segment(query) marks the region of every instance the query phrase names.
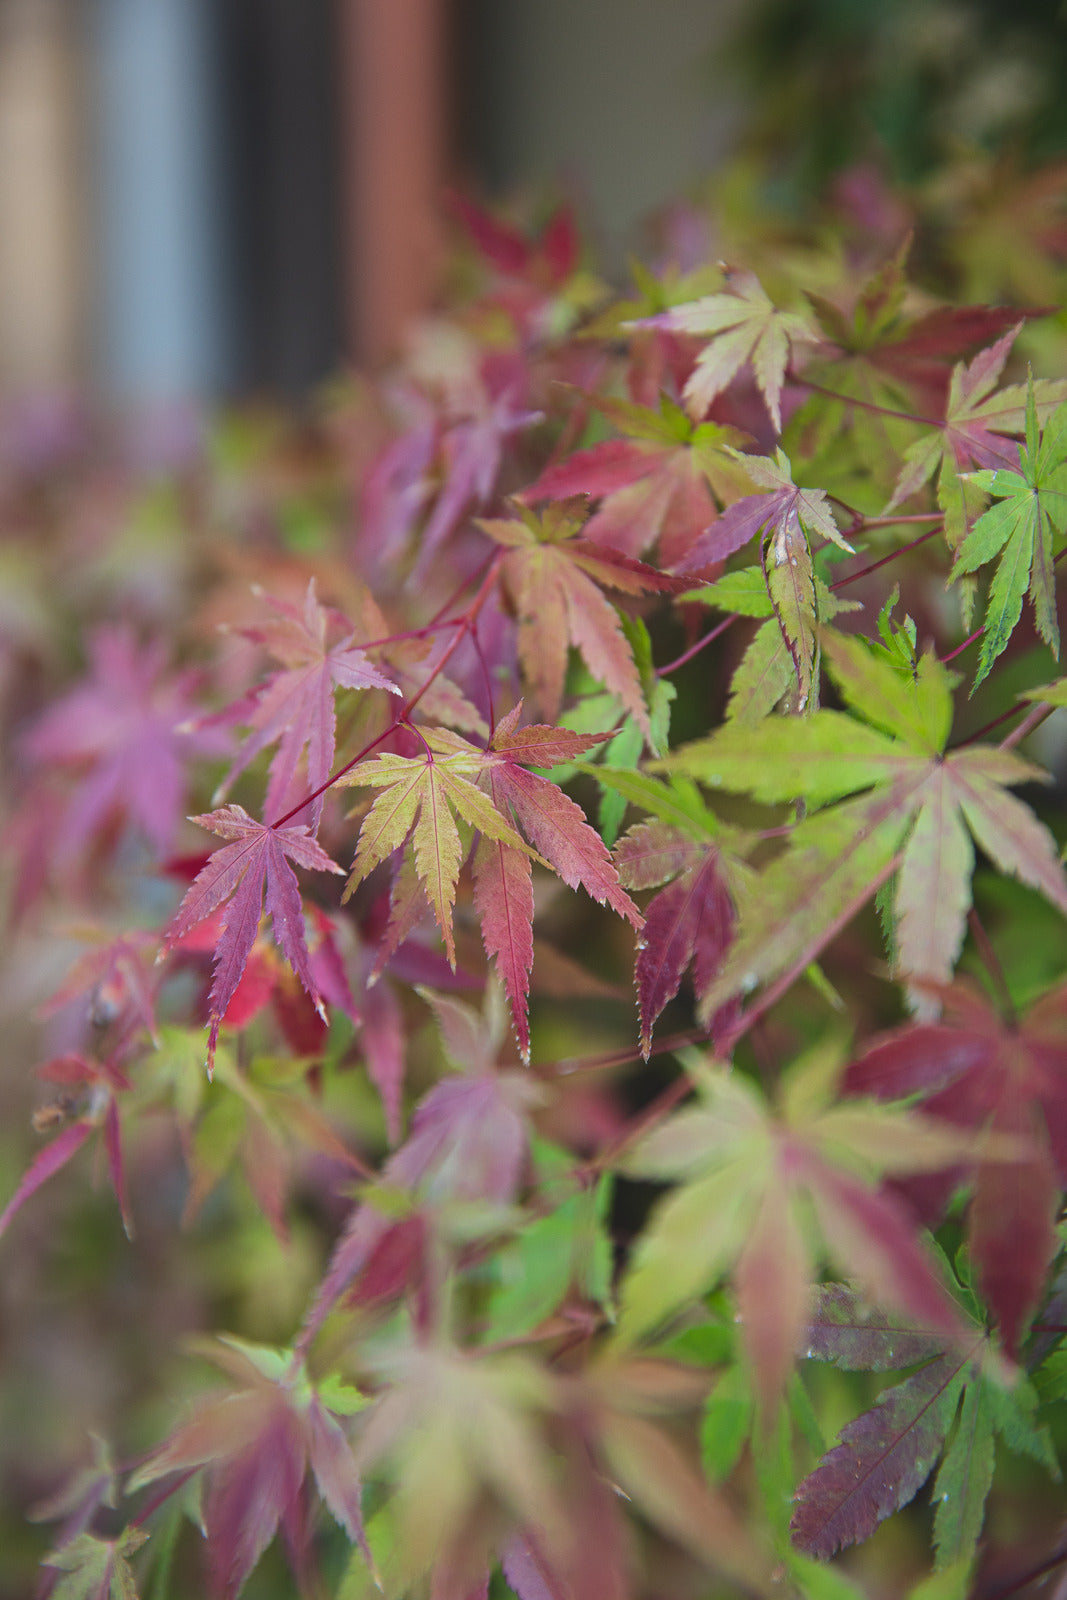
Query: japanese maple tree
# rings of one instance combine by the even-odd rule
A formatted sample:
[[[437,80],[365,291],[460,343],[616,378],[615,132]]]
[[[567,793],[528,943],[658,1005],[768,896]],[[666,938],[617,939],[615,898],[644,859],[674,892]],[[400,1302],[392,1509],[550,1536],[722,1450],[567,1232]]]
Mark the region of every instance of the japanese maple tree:
[[[32,1119],[37,1147],[5,1133],[0,1228],[13,1270],[14,1353],[61,1390],[48,1344],[73,1308],[38,1279],[54,1254],[68,1288],[84,1255],[123,1353],[99,1400],[41,1428],[61,1441],[12,1498],[56,1527],[38,1547],[40,1592],[64,1600],[214,1596],[563,1600],[707,1596],[855,1600],[887,1593],[880,1562],[908,1600],[1008,1596],[1067,1563],[1060,1518],[1067,1361],[1067,944],[1057,567],[1067,543],[1067,391],[1060,329],[1047,305],[958,304],[918,204],[907,229],[813,226],[802,250],[758,233],[727,263],[637,265],[625,295],[594,277],[569,209],[531,229],[459,199],[464,295],[420,327],[388,376],[335,388],[305,428],[220,418],[212,454],[160,488],[130,481],[128,514],[155,505],[182,606],[124,581],[102,622],[99,555],[69,527],[13,572],[19,627],[0,608],[0,686],[13,737],[2,810],[19,978],[42,1011]],[[15,464],[1,485],[28,530],[43,512],[36,466]],[[115,1200],[85,1200],[92,1165]],[[908,1508],[931,1479],[933,1519]]]

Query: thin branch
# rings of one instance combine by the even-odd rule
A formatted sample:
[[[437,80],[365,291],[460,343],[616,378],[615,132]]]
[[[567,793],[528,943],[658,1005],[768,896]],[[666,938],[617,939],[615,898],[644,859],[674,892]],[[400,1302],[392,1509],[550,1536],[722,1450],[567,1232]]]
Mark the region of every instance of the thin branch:
[[[833,592],[863,578],[925,543],[940,531],[940,526],[935,526],[911,541],[861,569],[843,577],[828,586]],[[872,522],[861,524],[863,528],[882,525],[896,519],[876,519]],[[847,531],[851,534],[858,530],[851,526]],[[938,516],[937,523],[941,523],[944,519]]]
[[[983,624],[950,652],[939,659],[943,664],[947,664],[961,654],[980,638],[985,633],[985,625]]]
[[[1017,1013],[1002,966],[976,909],[972,906],[968,914],[968,923],[982,962],[997,993],[1005,1019],[1013,1023],[1017,1020]]]
[[[656,669],[656,677],[663,677],[678,669],[692,659],[736,622],[741,614],[733,613],[671,662]]]

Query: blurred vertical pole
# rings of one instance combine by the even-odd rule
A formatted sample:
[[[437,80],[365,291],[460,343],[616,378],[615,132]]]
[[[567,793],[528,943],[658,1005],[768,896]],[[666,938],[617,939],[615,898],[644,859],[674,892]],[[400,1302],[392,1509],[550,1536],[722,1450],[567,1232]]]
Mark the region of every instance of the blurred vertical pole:
[[[219,188],[221,158],[208,8],[199,0],[93,0],[93,51],[96,98],[96,191],[102,376],[116,398],[159,407],[217,392],[227,376],[227,324],[223,296],[225,263]]]
[[[81,211],[79,93],[76,52],[68,0],[4,0],[0,7],[0,385],[25,394],[68,389],[79,375],[85,304],[86,251]]]
[[[339,0],[343,57],[341,123],[345,160],[346,247],[345,286],[348,355],[357,362],[375,364],[395,353],[406,323],[429,304],[439,263],[438,212],[441,182],[446,162],[446,47],[445,0]]]

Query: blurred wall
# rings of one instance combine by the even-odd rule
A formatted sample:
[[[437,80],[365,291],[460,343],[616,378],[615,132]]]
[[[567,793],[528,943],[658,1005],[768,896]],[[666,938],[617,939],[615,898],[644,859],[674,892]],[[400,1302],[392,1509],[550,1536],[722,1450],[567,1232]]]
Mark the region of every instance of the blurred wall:
[[[643,217],[676,196],[724,155],[738,108],[712,96],[711,61],[740,5],[740,0],[472,0],[469,10],[470,87],[473,98],[469,135],[485,177],[495,190],[504,192],[518,184],[561,179],[588,202],[591,222],[598,224],[611,253],[617,255]]]
[[[708,59],[741,0],[0,0],[0,397],[84,382],[131,409],[260,389],[298,396],[350,358],[384,359],[395,349],[403,320],[432,296],[440,233],[436,194],[459,172],[490,193],[563,182],[617,265],[640,217],[681,193],[724,149],[732,117],[709,91]]]
[[[84,121],[79,70],[80,55],[74,7],[66,0],[0,0],[0,388],[37,392],[73,384],[83,368],[88,265],[86,165],[82,134]]]

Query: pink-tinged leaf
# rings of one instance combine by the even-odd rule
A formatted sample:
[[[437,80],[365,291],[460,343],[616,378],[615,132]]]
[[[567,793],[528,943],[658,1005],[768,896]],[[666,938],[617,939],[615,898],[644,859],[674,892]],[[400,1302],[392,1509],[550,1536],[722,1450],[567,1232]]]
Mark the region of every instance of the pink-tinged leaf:
[[[841,1430],[840,1441],[798,1487],[791,1529],[795,1547],[819,1559],[829,1559],[837,1550],[868,1538],[880,1523],[911,1500],[932,1470],[955,1414],[966,1376],[966,1360],[946,1353],[904,1382],[882,1393],[876,1406]]]
[[[275,939],[310,996],[319,999],[308,956],[299,886],[286,857],[309,869],[344,874],[301,825],[277,829],[255,821],[242,807],[232,804],[212,813],[193,819],[232,842],[215,851],[186,894],[165,935],[163,952],[173,947],[182,936],[225,901],[231,901],[215,956],[214,978],[210,995],[209,1071],[222,1019],[238,986],[256,938],[264,904],[272,919]]]
[[[522,498],[529,503],[550,499],[565,499],[580,493],[597,498],[611,495],[654,472],[659,464],[659,452],[634,440],[615,439],[602,442],[587,449],[577,451],[550,467],[531,485],[523,491]]]
[[[752,1370],[754,1390],[764,1425],[769,1427],[776,1418],[778,1406],[793,1368],[796,1349],[807,1309],[811,1262],[795,1215],[788,1185],[776,1176],[767,1185],[735,1269],[734,1282],[739,1316],[744,1328],[744,1344]]]
[[[497,724],[491,743],[492,753],[507,761],[547,768],[576,760],[611,737],[611,733],[579,734],[566,729],[540,724],[517,727],[522,707],[522,701]]]
[[[619,698],[648,736],[650,725],[639,675],[616,609],[602,595],[599,585],[631,594],[682,592],[687,582],[616,551],[577,536],[582,525],[567,502],[553,503],[540,517],[520,506],[516,518],[483,520],[478,525],[507,550],[501,570],[519,620],[518,652],[524,676],[545,715],[556,716],[562,699],[569,644],[580,651],[592,672]]]
[[[952,762],[953,781],[965,819],[978,844],[1003,872],[1016,876],[1024,883],[1038,890],[1060,910],[1067,915],[1067,879],[1053,837],[1027,805],[1001,787],[1000,782],[982,772],[984,751],[962,751]]]
[[[701,417],[715,397],[729,385],[745,364],[750,362],[776,432],[781,432],[781,392],[792,346],[818,342],[805,317],[776,309],[752,273],[732,275],[727,292],[713,294],[650,319],[654,325],[690,335],[710,336],[685,387],[685,397],[692,416]]]
[[[910,1323],[889,1315],[860,1297],[852,1287],[834,1283],[817,1286],[813,1289],[808,1320],[802,1332],[800,1353],[808,1358],[831,1362],[846,1370],[866,1370],[878,1372],[915,1365],[943,1353],[943,1341],[940,1336],[916,1331]]]
[[[157,1044],[154,1008],[154,992],[145,957],[156,942],[150,934],[139,932],[112,939],[88,949],[77,960],[64,981],[41,1009],[41,1015],[49,1016],[83,995],[88,995],[88,1017],[94,1028],[126,1023],[144,1027]]]
[[[405,1065],[405,1036],[398,1004],[388,983],[379,982],[366,991],[362,1009],[362,1025],[359,1038],[367,1071],[381,1098],[390,1142],[395,1142],[400,1132],[401,1107]]]
[[[512,390],[507,389],[496,397],[486,394],[477,413],[453,423],[444,436],[445,479],[441,493],[423,530],[419,543],[419,554],[413,576],[417,582],[425,573],[433,556],[467,511],[482,508],[492,495],[503,458],[505,444],[513,435],[542,420],[544,413],[515,408]]]
[[[358,1544],[370,1565],[370,1554],[366,1544],[361,1505],[361,1485],[354,1457],[345,1434],[338,1423],[326,1410],[318,1396],[313,1396],[308,1408],[306,1425],[309,1462],[322,1498],[331,1513],[353,1542]]]
[[[527,270],[533,253],[532,244],[519,229],[495,216],[458,192],[450,192],[446,197],[448,207],[462,224],[478,250],[489,264],[502,274],[519,276]]]
[[[690,572],[723,559],[740,548],[761,530],[766,529],[779,541],[797,537],[800,529],[829,541],[850,553],[852,548],[839,531],[825,492],[817,488],[802,489],[794,484],[789,458],[779,451],[776,457],[738,456],[749,477],[767,492],[738,499],[714,522],[686,554],[683,568]]]
[[[413,1118],[411,1136],[394,1158],[396,1176],[428,1184],[431,1194],[466,1200],[485,1199],[506,1203],[514,1199],[526,1157],[529,1136],[525,1113],[536,1092],[525,1080],[512,1074],[490,1073],[475,1077],[449,1078],[436,1085],[421,1102]]]
[[[197,729],[189,722],[196,709],[192,697],[195,680],[191,673],[167,677],[165,648],[159,640],[141,646],[127,626],[98,628],[89,642],[89,678],[45,711],[27,734],[26,751],[34,763],[59,766],[78,775],[61,831],[60,861],[69,865],[116,813],[132,820],[162,857],[172,847],[187,788],[186,767],[190,756],[218,754],[228,747],[228,738],[216,729]]]
[[[635,977],[640,1018],[642,1053],[650,1051],[653,1025],[667,1003],[677,994],[685,968],[694,963],[694,985],[699,996],[712,984],[733,934],[735,916],[732,902],[720,871],[718,850],[709,846],[700,862],[659,893],[648,905],[636,960]]]
[[[707,846],[665,822],[653,820],[634,824],[619,841],[614,850],[621,880],[626,888],[639,890],[657,887],[690,868],[698,867],[706,856]]]
[[[526,856],[496,841],[484,839],[479,844],[474,863],[474,905],[480,921],[485,952],[494,961],[507,995],[521,1057],[527,1065],[530,1057],[528,1010],[529,981],[534,955],[532,928],[534,911],[531,863]]]
[[[378,688],[400,696],[401,689],[373,665],[366,653],[353,645],[351,632],[333,647],[328,644],[328,628],[348,629],[347,620],[321,606],[316,597],[314,578],[310,580],[302,609],[275,598],[265,597],[279,618],[265,627],[243,630],[285,664],[285,670],[274,673],[250,699],[248,712],[241,717],[253,730],[219,792],[220,799],[260,751],[277,742],[264,809],[268,816],[280,814],[293,799],[301,756],[306,750],[306,780],[309,791],[317,789],[328,780],[334,757],[336,727],[334,700],[335,688],[363,689]],[[322,807],[321,796],[310,813],[311,824],[316,827]]]
[[[958,1345],[968,1339],[970,1328],[937,1279],[904,1207],[887,1193],[875,1191],[851,1175],[821,1162],[812,1164],[808,1174],[809,1188],[818,1220],[831,1255],[847,1276],[857,1279],[876,1303],[908,1314],[920,1329],[941,1334]]]
[[[95,1129],[94,1122],[82,1120],[66,1128],[47,1146],[34,1157],[14,1194],[0,1215],[0,1236],[5,1231],[10,1221],[32,1195],[52,1176],[64,1167]]]
[[[306,1470],[305,1444],[297,1417],[287,1406],[278,1405],[249,1450],[228,1459],[213,1485],[205,1509],[209,1568],[215,1591],[227,1600],[233,1600],[276,1533],[279,1523],[293,1514],[301,1494]]]

